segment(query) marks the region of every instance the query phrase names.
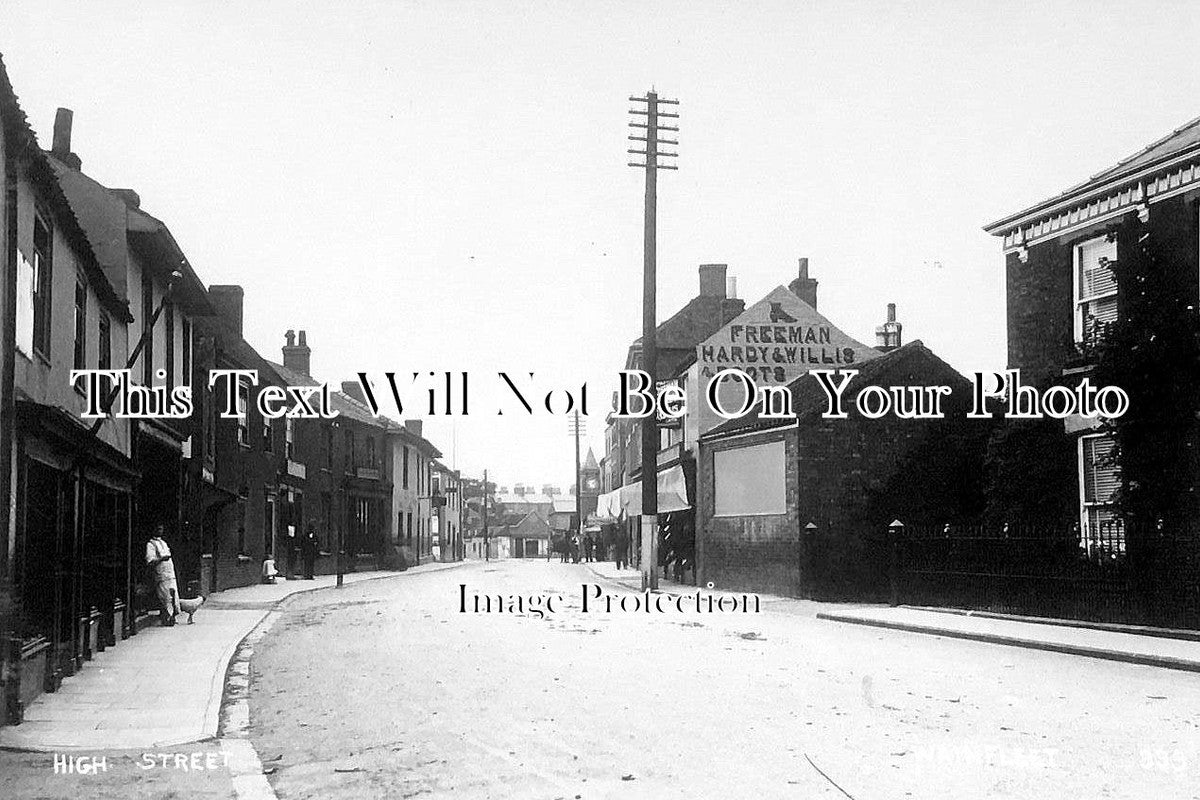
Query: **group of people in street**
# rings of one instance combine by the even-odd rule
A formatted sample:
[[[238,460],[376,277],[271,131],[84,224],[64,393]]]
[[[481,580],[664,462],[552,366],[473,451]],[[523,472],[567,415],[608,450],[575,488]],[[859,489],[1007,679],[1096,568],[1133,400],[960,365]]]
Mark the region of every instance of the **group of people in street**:
[[[590,531],[585,531],[582,536],[578,534],[556,535],[547,554],[548,560],[552,551],[559,554],[561,563],[575,563],[614,560],[618,568],[628,568],[630,540],[624,525],[604,525],[597,535]]]
[[[287,548],[287,569],[286,578],[290,580],[296,578],[297,557],[302,562],[303,570],[303,579],[309,580],[314,579],[315,564],[319,551],[319,539],[316,533],[313,523],[308,523],[305,532],[298,540],[293,534],[289,533]]]

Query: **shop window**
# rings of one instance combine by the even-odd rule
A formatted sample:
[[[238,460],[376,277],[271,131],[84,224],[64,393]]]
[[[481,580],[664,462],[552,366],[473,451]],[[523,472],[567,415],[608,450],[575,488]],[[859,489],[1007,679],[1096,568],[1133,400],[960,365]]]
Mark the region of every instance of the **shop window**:
[[[1074,281],[1075,302],[1074,339],[1077,344],[1094,344],[1103,335],[1106,327],[1117,319],[1117,283],[1111,264],[1117,259],[1117,244],[1106,236],[1101,236],[1076,245],[1074,249],[1075,276]]]
[[[786,513],[785,482],[785,448],[783,440],[764,444],[715,451],[713,455],[714,485],[714,516],[726,516],[781,514]]]

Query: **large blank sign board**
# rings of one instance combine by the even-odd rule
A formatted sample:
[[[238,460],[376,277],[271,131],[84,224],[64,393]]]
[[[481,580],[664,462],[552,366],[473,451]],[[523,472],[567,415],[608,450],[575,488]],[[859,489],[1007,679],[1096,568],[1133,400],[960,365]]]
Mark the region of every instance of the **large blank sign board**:
[[[785,446],[783,440],[764,444],[716,451],[714,455],[714,515],[719,516],[786,514],[785,484]]]

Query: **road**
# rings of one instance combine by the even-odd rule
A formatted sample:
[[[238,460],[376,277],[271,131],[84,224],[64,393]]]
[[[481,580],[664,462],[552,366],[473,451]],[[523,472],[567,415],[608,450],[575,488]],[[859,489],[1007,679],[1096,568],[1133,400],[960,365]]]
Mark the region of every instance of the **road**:
[[[598,798],[602,797],[975,798],[1194,798],[1200,796],[1200,680],[1187,673],[816,620],[812,603],[764,598],[760,613],[604,613],[580,608],[580,585],[600,582],[583,565],[506,561],[364,583],[295,598],[254,653],[250,699],[252,738],[279,798],[450,797]],[[564,595],[554,614],[460,613],[460,583],[481,595]],[[604,592],[628,592],[606,582]]]

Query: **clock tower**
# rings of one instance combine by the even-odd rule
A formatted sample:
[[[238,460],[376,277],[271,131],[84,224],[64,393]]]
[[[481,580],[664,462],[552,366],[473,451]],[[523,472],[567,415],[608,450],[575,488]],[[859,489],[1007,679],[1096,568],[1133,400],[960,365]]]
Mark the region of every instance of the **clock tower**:
[[[594,514],[597,508],[601,485],[600,481],[601,472],[592,450],[589,446],[584,463],[580,469],[580,508],[585,520],[589,515]]]

